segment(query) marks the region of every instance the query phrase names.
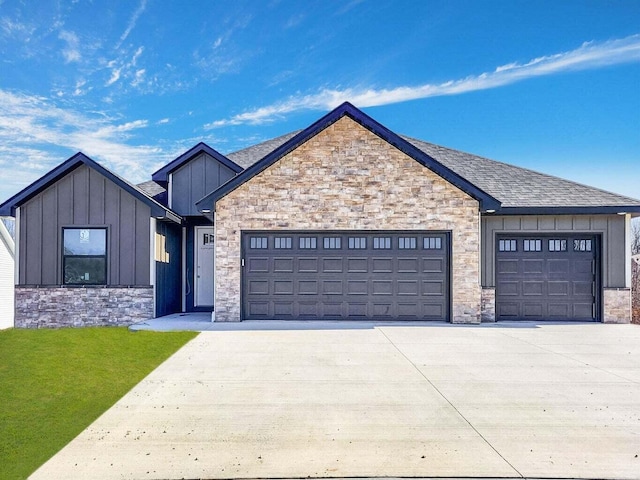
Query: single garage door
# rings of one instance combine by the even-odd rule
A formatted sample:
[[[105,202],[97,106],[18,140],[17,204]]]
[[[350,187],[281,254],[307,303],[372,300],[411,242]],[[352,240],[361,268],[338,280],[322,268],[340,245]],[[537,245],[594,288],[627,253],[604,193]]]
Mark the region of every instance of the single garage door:
[[[315,319],[382,320],[448,320],[450,299],[449,274],[449,234],[445,232],[302,232],[244,232],[242,236],[243,246],[243,261],[242,302],[244,319],[286,319],[311,320]]]
[[[519,236],[499,235],[496,240],[496,312],[498,320],[558,320],[592,321],[597,318],[599,297],[599,244],[597,235],[569,235],[537,236]]]

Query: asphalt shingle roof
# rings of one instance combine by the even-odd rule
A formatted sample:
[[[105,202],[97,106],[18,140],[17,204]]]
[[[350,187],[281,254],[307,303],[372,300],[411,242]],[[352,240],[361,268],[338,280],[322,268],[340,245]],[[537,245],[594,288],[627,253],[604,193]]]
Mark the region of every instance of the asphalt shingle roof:
[[[611,206],[640,206],[640,200],[631,198],[550,175],[422,141],[407,136],[399,135],[404,139],[440,163],[501,202],[503,207],[588,207]],[[295,131],[227,155],[227,157],[246,169],[283,144],[300,131]]]

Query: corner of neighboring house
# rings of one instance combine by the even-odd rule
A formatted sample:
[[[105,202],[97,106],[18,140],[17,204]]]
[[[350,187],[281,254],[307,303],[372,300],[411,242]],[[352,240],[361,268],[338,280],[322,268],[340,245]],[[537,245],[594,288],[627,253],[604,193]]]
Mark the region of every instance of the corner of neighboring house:
[[[14,326],[14,257],[15,253],[14,240],[9,231],[6,227],[4,221],[0,221],[0,304],[3,308],[0,311],[0,329],[10,328]]]

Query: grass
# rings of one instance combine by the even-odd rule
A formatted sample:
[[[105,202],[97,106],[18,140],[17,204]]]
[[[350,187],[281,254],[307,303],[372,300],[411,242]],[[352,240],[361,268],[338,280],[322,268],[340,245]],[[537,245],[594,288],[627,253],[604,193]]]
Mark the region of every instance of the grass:
[[[84,329],[32,330],[13,329],[0,331],[0,479],[12,480],[25,478],[68,443],[156,367],[197,334],[192,332],[159,333],[155,332],[130,332],[125,328],[82,328]]]

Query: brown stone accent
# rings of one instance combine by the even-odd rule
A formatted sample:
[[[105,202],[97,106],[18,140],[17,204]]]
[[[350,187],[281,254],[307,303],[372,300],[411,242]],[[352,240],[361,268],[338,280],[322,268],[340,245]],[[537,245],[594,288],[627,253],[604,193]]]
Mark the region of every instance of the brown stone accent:
[[[479,206],[477,201],[349,118],[343,117],[217,202],[215,216],[216,253],[215,300],[215,321],[241,321],[241,231],[248,230],[439,230],[452,232],[452,321],[456,323],[480,323],[479,250]]]
[[[84,288],[44,287],[33,287],[15,286],[15,328],[47,328],[97,326],[126,326],[154,317],[153,287],[88,287]]]
[[[496,322],[496,292],[495,288],[491,287],[483,287],[481,293],[481,322]]]
[[[631,319],[631,289],[627,288],[605,288],[603,292],[603,298],[604,302],[603,309],[603,323],[630,323]]]

